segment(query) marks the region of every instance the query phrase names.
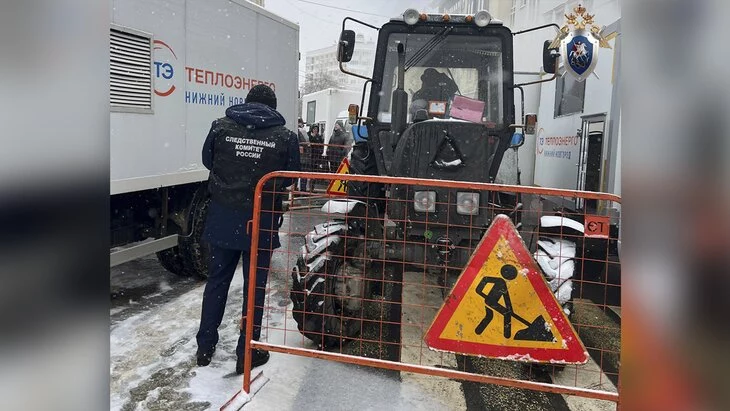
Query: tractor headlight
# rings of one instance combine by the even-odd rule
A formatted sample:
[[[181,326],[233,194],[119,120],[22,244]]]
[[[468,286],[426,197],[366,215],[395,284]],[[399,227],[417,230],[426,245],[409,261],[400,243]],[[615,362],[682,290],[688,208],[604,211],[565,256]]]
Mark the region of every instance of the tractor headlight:
[[[436,192],[432,191],[416,191],[414,194],[414,207],[415,211],[422,212],[436,212]]]
[[[457,213],[461,215],[478,215],[479,211],[479,207],[480,193],[474,193],[458,192],[456,197],[457,203]]]
[[[492,16],[485,10],[481,10],[474,15],[474,21],[476,25],[480,27],[484,27],[488,25],[491,21],[492,20]]]
[[[421,16],[419,12],[417,10],[409,8],[403,14],[403,18],[405,23],[409,25],[413,25],[417,23],[419,20]]]

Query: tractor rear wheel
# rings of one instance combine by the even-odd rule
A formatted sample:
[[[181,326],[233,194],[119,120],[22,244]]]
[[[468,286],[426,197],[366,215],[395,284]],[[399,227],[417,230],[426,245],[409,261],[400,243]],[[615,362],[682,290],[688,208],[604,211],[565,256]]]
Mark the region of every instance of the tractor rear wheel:
[[[290,296],[293,303],[293,316],[301,333],[322,348],[340,346],[348,340],[358,336],[362,330],[363,300],[371,295],[365,275],[371,263],[364,259],[364,242],[355,238],[346,238],[348,228],[343,222],[332,221],[318,225],[305,236],[305,244],[292,272],[292,289]]]

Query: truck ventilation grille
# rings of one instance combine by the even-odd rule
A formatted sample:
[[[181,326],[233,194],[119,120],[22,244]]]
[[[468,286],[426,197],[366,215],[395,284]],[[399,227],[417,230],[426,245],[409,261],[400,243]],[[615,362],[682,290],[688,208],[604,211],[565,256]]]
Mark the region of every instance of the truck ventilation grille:
[[[152,109],[152,79],[151,42],[150,38],[111,28],[110,39],[110,103],[112,107],[118,107],[148,109]]]

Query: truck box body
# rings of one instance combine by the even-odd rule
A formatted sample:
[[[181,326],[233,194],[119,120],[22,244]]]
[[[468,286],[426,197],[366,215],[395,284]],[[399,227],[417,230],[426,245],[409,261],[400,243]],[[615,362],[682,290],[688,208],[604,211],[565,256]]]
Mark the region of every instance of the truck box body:
[[[348,105],[353,104],[360,105],[362,96],[361,92],[331,88],[326,89],[302,96],[302,106],[303,120],[310,125],[315,123],[320,124],[324,123],[324,127],[320,127],[320,131],[324,138],[325,143],[327,143],[332,134],[335,122],[339,119],[344,119],[346,123]],[[346,129],[349,129],[349,125],[345,123]],[[363,110],[367,110],[366,106]]]
[[[600,48],[595,74],[586,79],[583,84],[574,82],[565,74],[563,93],[556,93],[556,87],[561,87],[561,79],[542,84],[535,145],[535,161],[534,182],[537,186],[616,193],[620,195],[620,102],[618,97],[620,74],[618,69],[620,62],[620,37],[615,37],[610,42],[612,49]],[[566,107],[575,106],[575,94],[581,87],[585,87],[582,104],[579,109],[569,110],[563,115],[556,106],[562,104]],[[619,31],[620,24],[620,20],[608,25],[607,32]]]
[[[213,120],[223,116],[227,107],[233,104],[242,103],[250,88],[259,83],[265,83],[274,88],[278,99],[278,109],[284,116],[290,129],[296,129],[296,107],[298,83],[299,27],[245,0],[163,0],[111,0],[112,89],[110,157],[111,195],[207,180],[208,172],[201,163],[201,148]],[[124,64],[115,59],[115,52],[124,59],[145,59],[140,37],[149,36],[152,55],[151,76],[152,100],[151,109],[114,105],[115,97],[123,99],[130,94],[124,88],[135,88],[135,84],[127,82]],[[118,52],[114,45],[131,46]],[[138,83],[133,95],[140,91]]]

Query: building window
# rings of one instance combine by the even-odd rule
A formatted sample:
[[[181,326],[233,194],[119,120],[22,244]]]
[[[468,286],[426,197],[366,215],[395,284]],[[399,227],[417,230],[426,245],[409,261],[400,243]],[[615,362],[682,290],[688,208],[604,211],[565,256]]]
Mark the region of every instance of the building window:
[[[554,8],[548,12],[544,13],[545,23],[555,23],[562,24],[565,20],[565,4],[561,4],[560,6]]]
[[[576,81],[572,75],[568,74],[563,75],[566,69],[561,68],[556,84],[555,103],[554,117],[563,116],[583,112],[584,105],[586,80],[582,82]]]

